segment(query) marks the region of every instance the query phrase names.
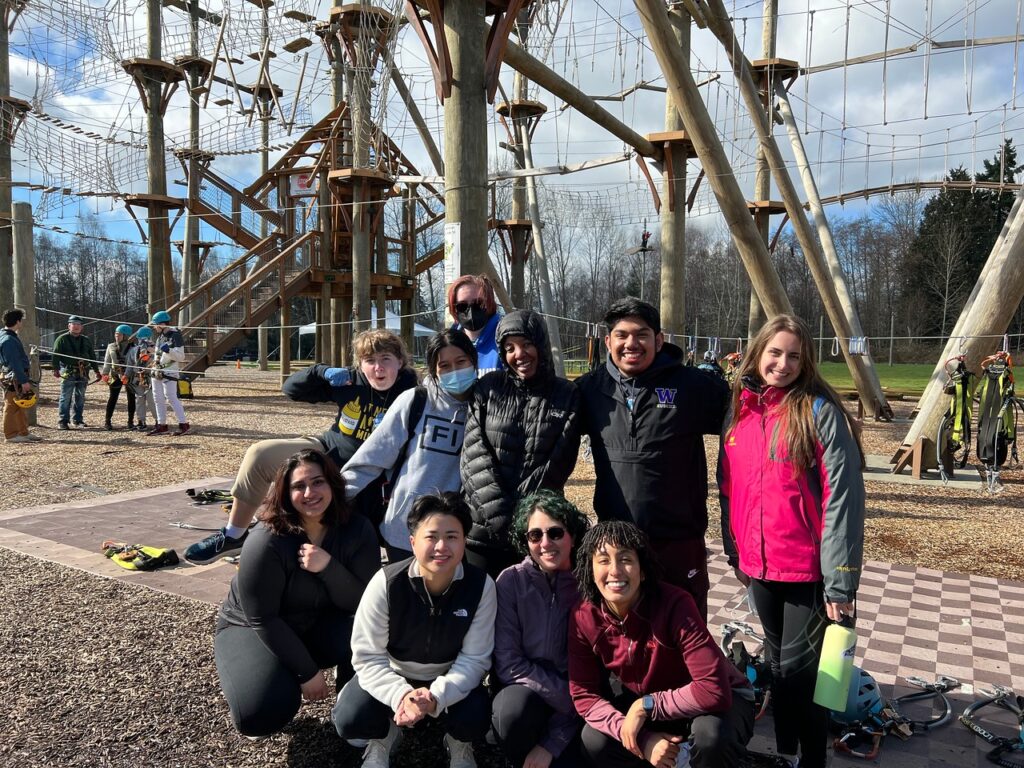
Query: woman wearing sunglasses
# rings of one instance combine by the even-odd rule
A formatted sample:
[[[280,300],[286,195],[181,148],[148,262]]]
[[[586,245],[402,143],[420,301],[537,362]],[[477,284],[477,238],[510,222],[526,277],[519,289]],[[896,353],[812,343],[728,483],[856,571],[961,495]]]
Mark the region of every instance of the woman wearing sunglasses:
[[[492,371],[500,370],[503,364],[496,341],[495,332],[501,317],[499,313],[493,287],[489,279],[484,275],[462,275],[452,282],[447,294],[448,311],[455,322],[454,328],[465,333],[472,342],[477,352],[478,362],[478,376],[482,376]]]
[[[494,672],[501,687],[493,703],[492,726],[499,742],[515,768],[546,768],[550,765],[571,766],[578,764],[578,735],[583,722],[575,712],[569,692],[567,640],[568,616],[580,597],[573,571],[576,546],[589,527],[588,519],[560,494],[542,489],[524,498],[517,507],[513,525],[513,540],[526,556],[523,561],[504,570],[497,579],[498,608],[495,629]]]
[[[467,560],[494,576],[519,560],[519,552],[509,534],[517,500],[543,487],[561,492],[575,466],[580,442],[579,393],[574,383],[556,377],[544,318],[532,311],[514,311],[505,316],[498,325],[497,338],[506,368],[483,377],[477,384],[468,417],[466,439],[461,461],[462,487],[473,513],[473,523],[467,541]]]

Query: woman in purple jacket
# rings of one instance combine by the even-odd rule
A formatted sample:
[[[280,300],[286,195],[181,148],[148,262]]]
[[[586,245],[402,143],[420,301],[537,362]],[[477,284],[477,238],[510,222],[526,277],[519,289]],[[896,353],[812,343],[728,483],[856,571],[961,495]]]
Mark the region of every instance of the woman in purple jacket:
[[[522,562],[506,569],[497,577],[497,614],[495,632],[494,669],[501,688],[493,703],[492,726],[499,742],[515,767],[576,766],[578,734],[582,725],[569,696],[567,643],[568,617],[580,597],[573,571],[576,547],[590,525],[586,517],[560,494],[544,489],[523,497],[516,509],[511,532],[513,542],[527,555]]]

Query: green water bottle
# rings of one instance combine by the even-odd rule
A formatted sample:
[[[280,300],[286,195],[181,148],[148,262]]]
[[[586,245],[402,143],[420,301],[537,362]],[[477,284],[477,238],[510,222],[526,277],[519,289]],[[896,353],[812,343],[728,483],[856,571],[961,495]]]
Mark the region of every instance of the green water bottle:
[[[841,622],[829,624],[825,632],[823,646],[818,668],[813,702],[828,709],[841,712],[845,711],[851,682],[855,654],[856,636],[851,617],[844,617]]]

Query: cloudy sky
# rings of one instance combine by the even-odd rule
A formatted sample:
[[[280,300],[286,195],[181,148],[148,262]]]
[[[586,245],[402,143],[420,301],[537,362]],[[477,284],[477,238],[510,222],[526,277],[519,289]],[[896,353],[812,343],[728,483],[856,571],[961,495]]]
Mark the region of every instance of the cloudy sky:
[[[887,50],[897,52],[882,61],[830,69],[799,78],[791,90],[792,101],[823,196],[907,181],[940,179],[948,168],[961,165],[973,172],[1009,137],[1021,145],[1024,78],[1022,43],[979,45],[978,40],[1021,33],[1021,0],[779,0],[778,55],[812,68]],[[30,116],[15,145],[15,180],[71,188],[75,193],[145,191],[145,117],[134,88],[117,61],[146,54],[144,0],[55,0],[28,6],[11,35],[11,94],[30,101],[42,116]],[[555,71],[592,96],[618,94],[642,81],[656,87],[665,84],[633,4],[618,0],[574,0],[565,4],[555,36],[536,31],[532,49]],[[320,0],[280,0],[268,11],[272,47],[280,54],[269,63],[274,81],[283,88],[282,107],[288,117],[295,109],[299,125],[320,118],[330,107],[329,69],[318,40],[292,10],[324,20],[331,3]],[[692,67],[697,80],[719,76],[701,89],[744,192],[751,193],[754,143],[749,119],[734,87],[725,52],[709,31],[693,28]],[[637,229],[654,208],[634,162],[544,180],[551,194],[593,210],[592,226],[616,225]],[[259,175],[259,127],[231,105],[213,103],[234,96],[225,86],[214,86],[208,107],[201,112],[202,147],[219,155],[213,169],[242,187]],[[536,166],[577,163],[623,152],[624,144],[540,89],[534,96],[549,108],[533,139]],[[42,224],[74,231],[80,213],[98,211],[112,236],[140,242],[139,232],[112,198],[64,198],[17,191],[15,197],[36,204]],[[264,12],[249,2],[208,0],[203,6],[226,17],[224,40],[236,59],[235,74],[244,85],[256,81]],[[397,34],[393,53],[440,147],[443,143],[443,108],[434,97],[431,73],[420,43],[407,24]],[[434,172],[393,87],[380,78],[377,112],[382,125],[422,173]],[[664,94],[641,89],[623,100],[602,102],[609,111],[641,134],[663,130]],[[741,46],[751,60],[761,56],[762,3],[727,2]],[[174,8],[163,9],[163,58],[187,54],[191,48],[186,16]],[[179,88],[165,118],[169,147],[187,145],[188,93]],[[492,170],[508,164],[508,154],[497,146],[505,135],[493,112],[488,129]],[[272,123],[271,163],[302,129],[288,135],[278,119]],[[221,27],[202,23],[198,43],[201,56],[211,57]],[[700,221],[715,225],[715,200],[704,194],[698,206]],[[169,158],[169,194],[182,196],[181,173]],[[315,44],[293,55],[281,46],[303,36]],[[862,212],[863,202],[830,208],[830,216]],[[512,71],[503,68],[502,85],[511,94]],[[784,129],[777,127],[776,136],[790,157]],[[402,6],[391,0],[380,4],[399,14]],[[700,164],[692,160],[688,177],[695,179]],[[974,45],[940,46],[968,38]]]

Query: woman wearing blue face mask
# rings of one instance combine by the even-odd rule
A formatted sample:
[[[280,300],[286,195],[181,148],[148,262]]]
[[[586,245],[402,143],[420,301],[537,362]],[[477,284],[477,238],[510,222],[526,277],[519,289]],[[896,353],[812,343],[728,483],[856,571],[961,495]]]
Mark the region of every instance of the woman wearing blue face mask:
[[[347,498],[351,499],[382,473],[386,474],[385,492],[390,496],[380,531],[391,563],[410,557],[407,515],[416,499],[427,494],[461,490],[459,459],[465,433],[467,408],[476,379],[477,352],[472,342],[462,331],[448,329],[435,334],[428,342],[426,355],[428,372],[424,385],[402,393],[388,410],[381,423],[345,465],[342,471]]]

